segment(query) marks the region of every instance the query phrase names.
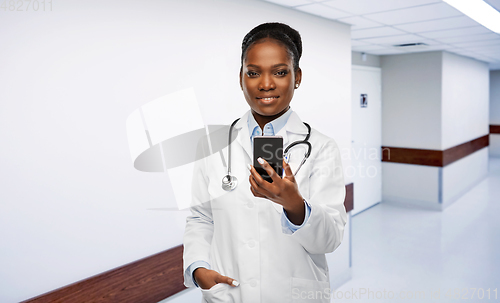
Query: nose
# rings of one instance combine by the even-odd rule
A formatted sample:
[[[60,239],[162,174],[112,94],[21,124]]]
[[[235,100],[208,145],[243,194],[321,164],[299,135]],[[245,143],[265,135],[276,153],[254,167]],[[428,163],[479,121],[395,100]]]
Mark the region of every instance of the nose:
[[[276,87],[274,81],[274,80],[271,75],[265,75],[265,74],[260,77],[259,90],[263,91],[274,90]]]

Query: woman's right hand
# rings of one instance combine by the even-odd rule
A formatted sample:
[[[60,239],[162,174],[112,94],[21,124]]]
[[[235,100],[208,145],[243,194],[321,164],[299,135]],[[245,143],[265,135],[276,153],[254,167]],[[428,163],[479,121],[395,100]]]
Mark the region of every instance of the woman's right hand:
[[[202,267],[195,269],[193,274],[197,284],[200,288],[205,289],[209,289],[215,285],[221,283],[225,283],[231,286],[235,287],[239,285],[237,281],[231,278],[224,276],[220,274],[216,271],[207,269]]]

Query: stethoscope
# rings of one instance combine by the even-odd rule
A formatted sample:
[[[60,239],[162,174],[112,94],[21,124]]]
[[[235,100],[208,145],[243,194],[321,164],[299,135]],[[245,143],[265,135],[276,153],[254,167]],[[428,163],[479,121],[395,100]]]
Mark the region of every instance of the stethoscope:
[[[238,183],[238,179],[231,174],[231,140],[232,130],[235,124],[238,122],[239,118],[238,117],[231,125],[229,129],[228,142],[228,168],[227,175],[223,177],[222,182],[222,188],[226,191],[231,191],[235,189]],[[305,144],[308,146],[308,150],[294,174],[294,176],[297,174],[301,167],[305,162],[310,155],[312,147],[309,141],[308,142],[310,135],[311,131],[311,127],[305,122],[303,122],[308,129],[308,134],[304,140],[296,141],[288,145],[284,152],[284,156],[288,164],[289,158],[288,153],[292,147],[296,146],[300,144]]]

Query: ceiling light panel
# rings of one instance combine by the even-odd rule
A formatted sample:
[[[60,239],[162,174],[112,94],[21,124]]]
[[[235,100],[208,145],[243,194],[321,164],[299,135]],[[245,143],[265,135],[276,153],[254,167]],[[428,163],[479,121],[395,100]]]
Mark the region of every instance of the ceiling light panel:
[[[479,34],[484,34],[491,33],[491,31],[482,26],[476,26],[474,27],[464,28],[454,29],[439,31],[427,32],[423,33],[419,33],[421,36],[433,39],[436,38],[452,37],[463,36]]]
[[[500,0],[483,0],[491,6],[495,8],[498,11],[500,11]]]
[[[355,1],[351,0],[335,0],[323,2],[323,4],[351,13],[355,15],[361,15],[385,11],[388,10],[392,10],[422,5],[441,2],[441,0],[413,0],[409,1],[407,0],[357,0]]]
[[[469,17],[492,31],[500,34],[500,12],[485,2],[481,0],[442,0],[445,2],[454,7]]]
[[[480,24],[466,16],[460,16],[458,17],[454,17],[435,20],[420,22],[399,25],[395,26],[396,28],[410,32],[417,33],[431,31],[452,29],[459,28],[477,26]]]
[[[311,4],[307,5],[301,6],[296,7],[296,9],[309,13],[323,17],[329,19],[336,19],[351,16],[351,14],[343,12],[321,4]]]
[[[366,38],[381,37],[386,36],[401,35],[406,34],[405,32],[395,29],[391,27],[386,26],[384,27],[366,29],[356,30],[351,31],[351,39],[361,39]]]
[[[349,24],[352,24],[351,29],[354,30],[362,29],[367,28],[379,27],[384,26],[381,24],[367,19],[359,16],[352,16],[354,17],[349,17],[345,18],[337,19],[337,21]]]
[[[419,22],[463,15],[459,11],[442,2],[438,3],[410,8],[367,15],[365,17],[371,20],[389,25],[403,24],[408,23]]]

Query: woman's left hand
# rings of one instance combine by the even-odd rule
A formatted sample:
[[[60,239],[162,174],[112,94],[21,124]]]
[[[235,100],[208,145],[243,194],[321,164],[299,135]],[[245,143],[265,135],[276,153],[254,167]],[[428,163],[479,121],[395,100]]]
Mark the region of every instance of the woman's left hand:
[[[265,180],[258,173],[253,166],[249,165],[250,173],[249,180],[251,185],[250,189],[254,196],[268,199],[283,206],[286,211],[288,219],[294,224],[299,225],[303,222],[305,215],[305,207],[304,200],[299,191],[296,181],[289,165],[283,159],[283,167],[285,174],[283,178],[280,177],[268,163],[266,160],[262,159],[264,164],[260,164],[266,171],[273,181],[272,183]]]

